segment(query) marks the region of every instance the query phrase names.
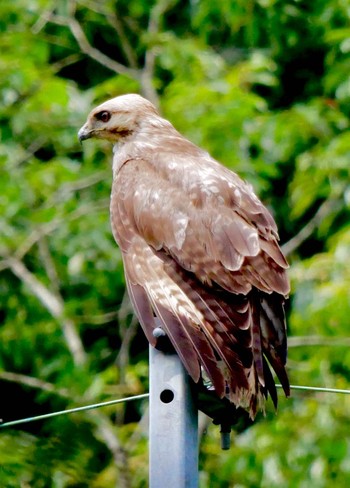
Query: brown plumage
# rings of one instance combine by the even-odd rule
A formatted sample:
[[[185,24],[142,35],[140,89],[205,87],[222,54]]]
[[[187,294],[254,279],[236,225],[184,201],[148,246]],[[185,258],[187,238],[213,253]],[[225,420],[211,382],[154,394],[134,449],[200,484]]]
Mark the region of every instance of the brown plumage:
[[[269,392],[276,406],[277,400],[275,385],[268,363],[272,366],[284,388],[285,394],[289,395],[289,383],[285,369],[287,345],[283,302],[289,291],[289,283],[286,275],[287,263],[278,245],[278,237],[276,225],[271,215],[254,194],[252,188],[235,174],[212,159],[210,155],[187,140],[167,121],[161,117],[151,103],[138,95],[131,94],[112,99],[94,109],[79,132],[80,141],[94,136],[114,142],[113,183],[111,202],[111,218],[113,233],[122,251],[127,287],[136,313],[150,343],[157,344],[153,332],[159,320],[187,370],[195,382],[199,381],[204,369],[220,397],[227,395],[234,404],[248,409],[253,418]]]

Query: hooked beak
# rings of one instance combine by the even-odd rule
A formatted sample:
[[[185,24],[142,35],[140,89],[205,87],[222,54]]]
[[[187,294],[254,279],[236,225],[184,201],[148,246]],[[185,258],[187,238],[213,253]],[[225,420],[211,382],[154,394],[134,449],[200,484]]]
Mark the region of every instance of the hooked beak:
[[[85,125],[79,130],[78,135],[78,137],[81,144],[83,141],[92,137],[92,131],[87,128],[85,123]]]

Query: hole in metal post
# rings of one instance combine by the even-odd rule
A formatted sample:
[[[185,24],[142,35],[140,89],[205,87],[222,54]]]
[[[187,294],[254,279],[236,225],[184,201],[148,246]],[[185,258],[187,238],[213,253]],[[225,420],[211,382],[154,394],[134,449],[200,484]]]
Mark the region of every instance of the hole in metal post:
[[[174,397],[174,393],[173,391],[169,389],[164,389],[160,394],[160,400],[164,403],[170,403],[173,401]]]

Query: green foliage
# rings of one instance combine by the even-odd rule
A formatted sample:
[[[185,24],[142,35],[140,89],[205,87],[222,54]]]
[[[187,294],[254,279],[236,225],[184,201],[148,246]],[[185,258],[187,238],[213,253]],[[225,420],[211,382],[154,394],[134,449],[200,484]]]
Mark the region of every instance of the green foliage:
[[[291,263],[292,294],[288,312],[290,342],[289,367],[292,383],[349,388],[348,318],[350,314],[350,211],[350,137],[349,133],[350,65],[349,5],[347,1],[241,0],[218,2],[111,0],[104,2],[77,1],[19,0],[0,3],[0,233],[0,348],[1,418],[9,420],[125,395],[147,392],[147,344],[136,324],[126,299],[121,256],[111,236],[108,214],[111,148],[102,142],[79,147],[76,134],[92,106],[111,96],[140,91],[154,101],[179,130],[249,181],[275,214]],[[293,393],[293,399],[281,399],[277,416],[268,404],[267,414],[243,433],[236,433],[231,451],[219,451],[218,430],[211,426],[201,442],[200,487],[308,487],[346,486],[350,483],[349,444],[346,434],[349,420],[349,398],[323,394]],[[130,404],[0,432],[0,485],[8,487],[147,487],[147,454],[146,403]]]

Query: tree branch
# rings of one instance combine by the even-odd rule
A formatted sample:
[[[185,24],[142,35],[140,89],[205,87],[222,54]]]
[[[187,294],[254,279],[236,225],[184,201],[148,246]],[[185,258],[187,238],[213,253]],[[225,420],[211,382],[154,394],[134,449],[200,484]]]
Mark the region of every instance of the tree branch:
[[[96,315],[83,315],[79,316],[78,320],[82,322],[97,325],[101,325],[109,323],[115,321],[118,317],[118,312],[116,311],[112,311],[114,312],[109,312],[104,314]]]
[[[125,373],[127,365],[129,364],[130,350],[131,343],[136,333],[138,325],[138,321],[133,311],[127,291],[125,291],[121,306],[120,307],[118,313],[118,322],[120,331],[120,335],[122,338],[122,342],[116,359],[116,363],[119,369],[119,383],[125,384]],[[130,315],[132,316],[130,324],[127,324],[128,318]]]
[[[44,146],[45,143],[47,139],[41,136],[40,135],[37,139],[33,140],[22,156],[16,161],[16,160],[11,162],[11,167],[15,168],[21,165],[26,162],[32,157],[33,157],[34,153]]]
[[[326,200],[319,208],[315,214],[311,219],[294,237],[284,244],[281,248],[283,252],[286,256],[290,255],[293,252],[299,247],[308,239],[320,224],[325,217],[333,210],[340,206],[340,202],[337,200]]]
[[[147,406],[144,411],[141,418],[138,422],[133,432],[128,439],[126,445],[128,449],[129,450],[133,450],[138,443],[139,443],[142,437],[146,437],[149,436],[149,406]]]
[[[40,258],[43,264],[51,284],[51,287],[56,296],[59,296],[60,292],[59,293],[60,285],[60,280],[51,254],[48,245],[46,236],[43,236],[38,242],[38,247]]]
[[[125,75],[137,80],[140,80],[140,72],[136,69],[130,68],[114,60],[92,46],[89,42],[79,22],[73,17],[68,18],[50,13],[48,13],[48,21],[59,25],[68,27],[80,48],[82,52],[99,63],[117,74]]]
[[[97,434],[102,438],[112,454],[119,473],[117,486],[121,488],[131,488],[130,471],[127,452],[122,446],[115,432],[115,428],[107,417],[97,412],[90,412],[91,418],[95,420],[95,424],[97,428]]]
[[[309,336],[296,336],[288,338],[288,347],[290,348],[308,346],[346,346],[346,347],[350,346],[350,337],[328,337],[322,336],[313,335]]]
[[[76,365],[84,365],[86,362],[86,354],[83,345],[72,320],[66,317],[64,311],[64,303],[61,297],[51,291],[42,283],[37,279],[35,275],[28,270],[23,263],[23,262],[13,257],[9,257],[6,261],[13,274],[19,278],[31,291],[38,299],[47,310],[60,324],[69,350]]]
[[[34,377],[12,372],[2,371],[0,374],[0,380],[3,380],[12,382],[31,387],[32,388],[39,389],[46,392],[55,394],[65,398],[69,398],[69,394],[68,390],[61,388],[56,388],[53,384]]]
[[[0,271],[10,269],[21,281],[27,285],[32,292],[39,300],[48,311],[60,324],[69,349],[76,365],[82,365],[86,363],[86,355],[84,348],[73,321],[65,316],[64,311],[64,302],[57,287],[52,291],[38,280],[23,264],[22,259],[35,243],[39,243],[42,238],[56,229],[65,221],[79,218],[87,213],[87,211],[91,212],[91,206],[83,205],[65,219],[61,217],[53,220],[32,231],[23,243],[17,249],[13,256],[3,256],[4,259],[0,263]],[[94,206],[94,210],[105,209],[108,204],[108,200],[101,200],[100,205]],[[47,269],[49,277],[54,281],[54,275],[52,270]],[[46,260],[46,266],[51,267]],[[85,180],[84,186],[88,182]]]
[[[106,210],[109,204],[109,200],[105,199],[101,199],[100,203],[94,206],[88,205],[83,205],[75,211],[64,217],[60,217],[52,220],[48,222],[33,230],[17,249],[15,253],[14,252],[14,257],[21,260],[24,256],[31,248],[35,244],[39,241],[42,237],[51,233],[56,229],[60,227],[63,223],[67,223],[68,221],[72,221],[94,211]],[[9,265],[7,265],[2,268],[3,269]]]
[[[77,62],[82,59],[82,54],[80,53],[75,53],[59,60],[52,64],[51,63],[51,68],[55,74],[56,73],[57,73],[66,67]]]
[[[73,182],[62,184],[57,191],[55,191],[45,203],[42,208],[47,208],[54,204],[55,205],[60,202],[72,193],[86,189],[91,187],[109,178],[110,172],[105,170],[103,171],[95,172],[88,176],[84,177],[79,180]]]
[[[159,107],[159,99],[153,84],[154,70],[157,51],[157,47],[153,45],[146,50],[144,66],[142,70],[141,81],[142,93],[147,98],[157,107]],[[153,44],[154,39],[159,32],[161,19],[165,12],[169,9],[173,2],[172,0],[159,0],[153,7],[150,14],[148,28],[148,36]]]
[[[109,24],[114,28],[117,34],[121,44],[121,47],[129,64],[131,68],[137,69],[137,58],[135,52],[132,47],[124,30],[123,24],[117,15],[109,12],[104,8],[103,4],[89,0],[79,0],[78,3],[95,12],[104,16]]]

